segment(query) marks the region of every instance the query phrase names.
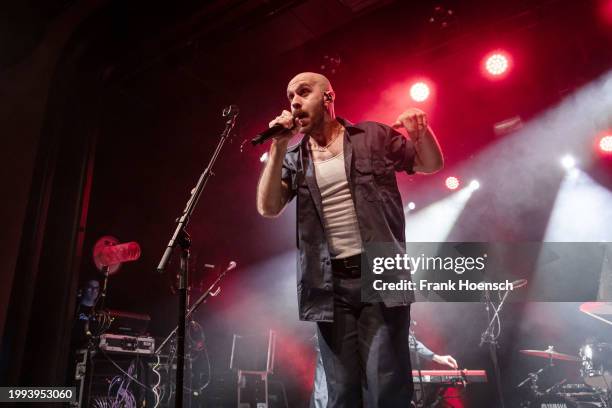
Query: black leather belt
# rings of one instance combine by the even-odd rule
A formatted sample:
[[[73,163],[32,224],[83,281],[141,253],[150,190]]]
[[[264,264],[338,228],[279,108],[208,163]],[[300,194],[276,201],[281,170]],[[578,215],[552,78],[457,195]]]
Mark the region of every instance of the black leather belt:
[[[357,254],[346,258],[336,259],[331,259],[332,271],[334,277],[347,278],[356,278],[361,276],[361,254]]]

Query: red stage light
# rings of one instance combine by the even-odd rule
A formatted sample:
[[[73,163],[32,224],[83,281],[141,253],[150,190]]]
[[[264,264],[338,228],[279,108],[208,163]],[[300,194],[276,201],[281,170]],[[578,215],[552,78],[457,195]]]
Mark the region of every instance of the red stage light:
[[[606,135],[601,138],[599,142],[599,147],[600,151],[606,154],[608,154],[612,153],[612,134],[610,135]]]
[[[457,189],[459,186],[459,181],[457,177],[451,176],[446,179],[445,184],[448,189],[453,190]]]
[[[510,56],[506,52],[500,51],[494,51],[486,56],[484,60],[484,69],[487,74],[493,78],[499,78],[508,72],[511,63]]]
[[[416,82],[411,86],[410,91],[410,95],[413,100],[417,102],[423,102],[429,97],[430,93],[430,88],[426,83],[422,82]]]
[[[604,24],[608,25],[612,25],[612,0],[600,0],[599,3],[599,14]]]
[[[495,53],[487,58],[486,63],[486,68],[489,73],[496,76],[503,74],[507,70],[508,66],[508,59],[504,55],[499,53]]]

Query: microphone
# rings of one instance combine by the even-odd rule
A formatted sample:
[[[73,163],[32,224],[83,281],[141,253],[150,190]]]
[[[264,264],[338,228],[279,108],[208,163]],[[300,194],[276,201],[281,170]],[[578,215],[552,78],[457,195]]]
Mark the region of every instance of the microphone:
[[[513,289],[517,289],[523,287],[527,285],[528,281],[527,279],[519,279],[512,282],[511,283],[513,287]]]
[[[107,246],[99,250],[94,254],[94,258],[97,264],[104,266],[109,266],[139,259],[141,252],[140,245],[136,242],[130,242],[126,243],[108,246]]]
[[[236,117],[239,113],[239,108],[237,105],[233,105],[233,104],[224,108],[222,112],[222,116],[225,117]]]
[[[259,133],[256,137],[251,140],[251,144],[254,146],[261,144],[270,139],[276,136],[284,131],[289,131],[293,129],[295,125],[289,129],[280,124],[275,124],[275,125]]]

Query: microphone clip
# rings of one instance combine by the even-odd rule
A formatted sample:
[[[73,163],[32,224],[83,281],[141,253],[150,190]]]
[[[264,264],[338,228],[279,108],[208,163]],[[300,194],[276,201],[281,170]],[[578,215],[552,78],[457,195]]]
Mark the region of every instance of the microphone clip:
[[[239,112],[239,107],[236,105],[232,104],[224,108],[222,112],[222,116],[225,117],[234,117],[238,116]]]

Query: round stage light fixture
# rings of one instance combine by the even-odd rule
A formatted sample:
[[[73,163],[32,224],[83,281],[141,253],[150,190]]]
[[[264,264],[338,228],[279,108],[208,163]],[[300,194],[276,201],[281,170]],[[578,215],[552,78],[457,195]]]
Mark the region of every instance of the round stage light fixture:
[[[422,82],[415,82],[410,88],[410,96],[414,101],[419,102],[423,102],[429,97],[430,93],[430,88],[426,83]]]
[[[602,136],[599,142],[599,148],[601,152],[605,154],[609,154],[612,153],[612,134]]]
[[[457,189],[459,186],[459,180],[457,177],[451,176],[449,177],[447,177],[445,181],[445,184],[448,189],[453,190]]]
[[[510,68],[511,63],[511,59],[508,53],[499,50],[489,53],[484,59],[484,70],[487,75],[491,78],[497,79],[502,77],[507,74]]]

